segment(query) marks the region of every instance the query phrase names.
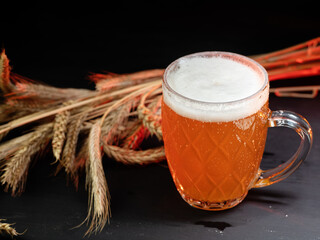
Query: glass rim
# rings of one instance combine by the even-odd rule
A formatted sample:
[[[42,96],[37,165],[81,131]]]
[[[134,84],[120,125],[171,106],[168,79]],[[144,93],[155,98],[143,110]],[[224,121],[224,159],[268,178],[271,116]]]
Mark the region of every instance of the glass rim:
[[[167,66],[163,75],[163,82],[167,90],[181,98],[193,103],[209,105],[214,105],[229,104],[238,103],[244,101],[249,100],[255,97],[263,91],[267,87],[269,83],[268,74],[265,68],[260,64],[256,61],[250,58],[240,54],[230,52],[222,51],[204,51],[186,55],[181,57],[177,59]],[[239,99],[231,101],[221,102],[217,102],[203,101],[190,98],[183,95],[174,90],[167,81],[167,77],[171,69],[182,59],[196,57],[198,56],[203,57],[209,57],[220,56],[225,58],[229,58],[233,60],[238,59],[238,63],[244,64],[256,72],[260,71],[258,75],[262,75],[264,81],[261,87],[254,93],[244,98]]]

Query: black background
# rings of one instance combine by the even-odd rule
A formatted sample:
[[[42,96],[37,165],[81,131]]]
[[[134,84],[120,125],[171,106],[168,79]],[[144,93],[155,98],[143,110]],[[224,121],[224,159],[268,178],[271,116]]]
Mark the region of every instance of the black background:
[[[301,2],[292,1],[288,4],[263,1],[249,4],[241,1],[234,2],[226,1],[197,1],[193,0],[181,1],[122,1],[88,1],[71,3],[67,1],[63,2],[28,2],[21,2],[9,1],[1,7],[1,46],[6,49],[7,54],[12,61],[13,71],[25,76],[61,87],[95,87],[86,80],[88,73],[93,72],[109,71],[117,73],[124,73],[155,68],[165,68],[169,63],[177,58],[190,53],[211,50],[230,51],[246,55],[250,55],[268,52],[280,49],[317,37],[320,31],[320,18],[316,7],[307,1]]]
[[[11,61],[12,71],[35,80],[59,87],[94,88],[94,84],[88,80],[89,73],[108,71],[116,73],[125,73],[156,68],[164,68],[171,62],[177,58],[190,53],[212,50],[228,51],[249,55],[271,52],[320,36],[320,19],[317,6],[306,1],[283,4],[261,1],[252,4],[226,1],[190,1],[151,1],[147,2],[129,1],[111,2],[107,1],[61,2],[32,1],[18,2],[11,1],[0,6],[0,43]],[[91,239],[193,239],[199,236],[227,239],[227,230],[224,236],[215,229],[203,228],[203,219],[210,219],[211,214],[190,208],[178,196],[165,163],[147,166],[124,166],[107,159],[104,164],[112,198],[112,215],[110,225]],[[53,176],[55,166],[49,164],[54,161],[50,151],[34,163],[29,173],[26,190],[20,197],[11,197],[9,193],[0,192],[0,218],[7,218],[7,222],[16,222],[16,229],[21,232],[28,230],[20,239],[80,239],[86,230],[84,226],[77,229],[70,229],[84,221],[87,211],[87,193],[84,188],[84,178],[80,182],[78,191],[68,182],[64,174]],[[246,231],[261,231],[254,234],[259,239],[269,233],[269,239],[281,239],[279,235],[272,235],[273,231],[283,220],[270,217],[261,224],[254,216],[265,213],[257,211],[252,206],[268,208],[270,206],[287,207],[286,202],[293,202],[300,197],[289,180],[285,186],[278,185],[270,190],[253,191],[243,206],[223,214],[218,212],[215,217],[220,221],[233,215],[239,219],[235,225],[250,226]],[[311,115],[312,107],[318,106],[319,99],[309,100],[282,100],[271,97],[271,106],[280,107],[298,111],[316,123],[319,119],[319,115]],[[284,231],[283,236],[297,236],[297,240],[304,236],[300,226],[295,234],[293,227],[300,219],[294,219]],[[300,174],[291,180],[302,183],[300,190],[304,189]],[[319,81],[318,77],[299,80],[300,81]],[[245,239],[245,234],[240,230],[239,235],[235,232],[232,237],[241,236]],[[318,233],[308,231],[312,240]],[[188,226],[190,222],[202,222],[196,225]],[[313,218],[317,219],[320,215],[315,212]],[[287,210],[290,213],[294,206],[289,206]],[[310,172],[304,172],[301,176],[308,176]],[[301,221],[311,221],[309,217]],[[194,234],[186,233],[191,229]],[[316,204],[311,201],[311,207]]]

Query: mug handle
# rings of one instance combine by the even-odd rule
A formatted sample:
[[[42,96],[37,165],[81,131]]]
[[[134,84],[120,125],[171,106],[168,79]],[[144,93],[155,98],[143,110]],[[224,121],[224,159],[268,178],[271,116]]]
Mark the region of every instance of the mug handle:
[[[258,175],[258,179],[253,186],[253,188],[258,188],[268,186],[272,184],[276,183],[285,179],[295,171],[300,165],[304,161],[311,149],[312,144],[313,140],[313,135],[312,130],[310,125],[306,119],[300,115],[293,112],[280,110],[278,111],[273,111],[271,117],[268,119],[269,127],[286,127],[294,129],[298,134],[300,136],[301,140],[300,144],[295,154],[288,160],[284,163],[272,169],[267,170],[263,170],[259,169]]]

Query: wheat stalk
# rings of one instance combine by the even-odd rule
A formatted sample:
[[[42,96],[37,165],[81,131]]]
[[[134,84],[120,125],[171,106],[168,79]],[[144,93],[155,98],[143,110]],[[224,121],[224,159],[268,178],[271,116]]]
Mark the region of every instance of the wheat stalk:
[[[87,112],[84,112],[76,119],[69,123],[66,140],[66,143],[63,151],[61,163],[64,166],[67,173],[74,175],[76,171],[75,164],[75,158],[76,148],[78,140],[78,136],[81,130],[81,127],[87,115]]]
[[[5,93],[9,92],[12,90],[13,86],[10,81],[10,69],[9,60],[6,55],[4,50],[3,50],[0,55],[0,88],[4,94]]]
[[[146,100],[150,95],[161,91],[162,90],[158,88],[162,86],[156,86],[153,88],[141,97],[141,99],[140,103],[138,107],[138,114],[139,118],[143,121],[144,126],[147,127],[151,134],[155,135],[159,140],[162,140],[162,136],[161,119],[160,115],[157,115],[145,106],[145,102]]]
[[[15,228],[11,227],[15,224],[10,224],[2,222],[5,219],[0,219],[0,235],[4,235],[6,234],[11,236],[12,237],[20,235],[22,235],[16,231]]]
[[[70,115],[70,110],[66,110],[59,113],[55,116],[55,118],[53,126],[53,130],[52,147],[53,153],[57,161],[59,160],[63,145],[65,140],[67,127]],[[72,100],[63,104],[64,107],[73,103],[73,101]]]
[[[141,123],[143,122],[139,120],[136,125],[135,127],[128,136],[124,139],[123,148],[130,149],[134,150],[138,148],[142,142],[142,141],[148,137],[150,133],[146,127]]]
[[[104,173],[102,162],[100,139],[101,129],[99,121],[92,126],[89,136],[88,150],[89,154],[89,158],[86,163],[86,185],[88,189],[89,195],[89,208],[87,217],[85,221],[89,221],[91,218],[91,223],[88,230],[85,234],[90,234],[93,232],[97,232],[102,230],[108,220],[110,216],[110,197],[106,180]]]
[[[141,118],[143,119],[145,117],[143,116],[142,116],[140,111],[139,110],[134,114],[138,115],[138,119],[140,117],[140,119],[139,119],[134,126],[134,128],[130,128],[127,123],[127,129],[130,133],[125,138],[122,146],[125,148],[134,150],[138,148],[144,139],[149,138],[147,137],[151,134],[150,133],[149,129],[145,126],[146,122],[143,123],[143,121],[144,120],[140,120]],[[153,113],[154,117],[160,108],[161,102],[161,96],[157,96],[155,98],[146,100],[145,100],[144,104],[148,102],[148,108],[152,109],[152,115]],[[153,128],[152,127],[152,125],[149,125],[149,128]],[[142,102],[143,101],[140,101],[140,106]],[[159,132],[159,135],[161,135],[161,132]],[[155,132],[156,130],[152,131]]]
[[[96,89],[101,92],[104,92],[128,87],[161,79],[162,75],[163,75],[164,71],[163,69],[151,69],[153,70],[148,70],[127,74],[123,74],[119,75],[113,74],[95,74],[91,76],[91,80],[92,80],[97,83],[96,84]]]
[[[117,103],[117,107],[121,105],[123,102],[128,101],[126,94],[131,93],[129,94],[132,98],[131,94],[146,91],[150,85],[159,84],[160,81],[156,81],[151,83],[144,83],[136,86],[132,86],[127,88],[118,90],[113,92],[97,95],[92,96],[85,99],[78,100],[74,103],[66,106],[56,108],[54,107],[47,109],[42,110],[38,112],[32,113],[26,116],[20,117],[22,118],[15,119],[5,124],[0,127],[0,134],[7,132],[13,129],[27,124],[33,122],[52,116],[64,111],[93,104],[101,103],[102,101],[109,100],[109,101],[113,98],[120,98],[123,96],[122,100]],[[102,120],[104,120],[105,116],[102,116]]]
[[[104,142],[103,147],[104,152],[110,157],[113,158],[118,161],[127,164],[140,164],[140,165],[158,162],[163,160],[165,159],[165,155],[164,148],[160,147],[152,149],[144,150],[140,150],[136,151],[136,150],[127,149],[112,145],[110,145]]]
[[[31,162],[33,155],[45,147],[46,144],[51,137],[52,124],[46,124],[38,127],[32,132],[27,140],[22,143],[16,151],[11,154],[5,162],[3,169],[3,173],[0,178],[1,183],[6,186],[6,190],[11,187],[12,191],[12,195],[22,192],[24,188],[29,166]]]
[[[25,134],[9,140],[5,142],[0,145],[0,161],[5,161],[5,158],[7,158],[10,156],[19,149],[21,145],[25,142],[29,140],[33,133],[31,132],[32,133],[27,133]]]
[[[41,100],[46,101],[47,104],[51,102],[55,104],[68,101],[69,100],[84,98],[91,96],[96,95],[95,91],[85,89],[65,88],[59,88],[42,84],[35,83],[34,81],[25,78],[14,73],[9,76],[15,84],[15,89],[10,93],[9,99],[23,99],[36,98],[37,100]]]
[[[135,105],[134,100],[133,102],[129,102],[123,105],[116,109],[110,114],[106,118],[101,129],[103,137],[106,138],[107,142],[117,142],[116,138],[121,134],[121,126],[126,126],[126,123],[131,110],[133,105]]]

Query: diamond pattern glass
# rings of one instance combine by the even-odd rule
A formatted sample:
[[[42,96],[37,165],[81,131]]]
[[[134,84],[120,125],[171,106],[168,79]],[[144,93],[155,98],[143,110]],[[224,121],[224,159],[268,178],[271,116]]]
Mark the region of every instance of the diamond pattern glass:
[[[258,171],[264,148],[267,131],[267,118],[268,114],[260,114],[269,112],[267,104],[257,113],[246,118],[231,122],[202,122],[184,117],[177,114],[165,104],[163,102],[162,109],[162,124],[166,155],[171,173],[177,188],[181,195],[189,204],[203,208],[212,209],[222,208],[226,205],[240,202],[245,196],[252,185],[256,180]]]

